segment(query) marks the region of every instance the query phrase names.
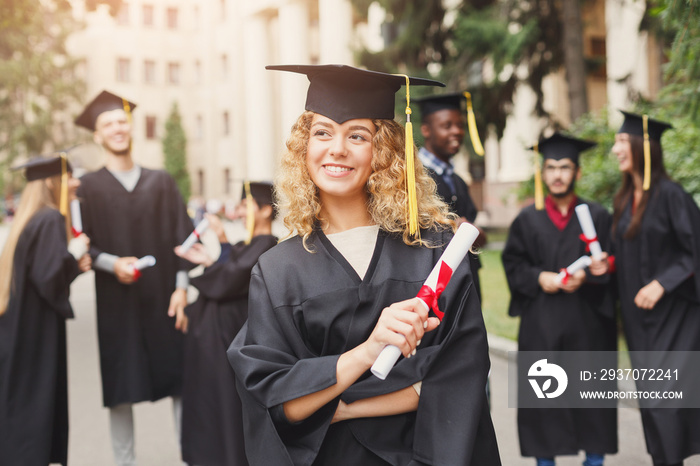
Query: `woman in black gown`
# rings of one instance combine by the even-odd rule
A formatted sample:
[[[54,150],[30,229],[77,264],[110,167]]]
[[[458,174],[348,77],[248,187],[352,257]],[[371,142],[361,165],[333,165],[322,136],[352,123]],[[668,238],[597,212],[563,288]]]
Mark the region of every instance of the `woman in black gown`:
[[[413,157],[417,206],[418,231],[412,235],[407,209],[406,155],[404,129],[394,121],[394,95],[409,78],[356,69],[341,65],[269,67],[306,74],[310,80],[305,111],[293,125],[277,183],[286,225],[295,235],[261,256],[251,278],[249,320],[228,351],[243,402],[247,457],[252,465],[401,465],[438,464],[486,466],[501,464],[485,393],[489,361],[485,329],[468,261],[458,267],[439,301],[446,318],[441,323],[427,312],[415,296],[453,234],[453,217],[435,193],[435,185],[417,159]],[[404,356],[385,380],[376,379],[368,370],[387,343],[398,346]],[[411,85],[439,84],[432,81],[410,78]]]
[[[690,195],[668,177],[663,162],[661,134],[672,125],[640,115],[624,112],[625,120],[617,135],[612,151],[617,158],[623,179],[622,186],[615,197],[612,234],[613,244],[610,259],[592,264],[591,272],[598,274],[616,269],[624,330],[629,350],[635,352],[654,352],[671,356],[678,351],[700,351],[700,210]],[[683,408],[645,408],[643,403],[641,412],[647,448],[655,466],[680,466],[685,458],[700,453],[700,410]],[[648,135],[649,175],[645,178],[645,131]],[[648,368],[648,362],[633,353],[632,362],[635,367]],[[671,364],[682,362],[675,360]]]
[[[70,176],[70,166],[62,156],[49,159],[36,159],[21,167],[26,170],[27,183],[0,258],[0,466],[67,464],[68,428],[66,338],[65,320],[74,316],[69,300],[70,284],[79,273],[90,269],[91,261],[87,251],[89,241],[84,234],[69,241],[71,226],[67,203],[74,194],[80,182]]]

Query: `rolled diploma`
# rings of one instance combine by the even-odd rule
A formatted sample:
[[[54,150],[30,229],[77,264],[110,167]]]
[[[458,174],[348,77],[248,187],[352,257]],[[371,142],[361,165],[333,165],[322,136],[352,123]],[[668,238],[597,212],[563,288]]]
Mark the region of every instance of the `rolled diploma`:
[[[569,275],[573,275],[576,272],[585,268],[591,265],[592,261],[590,256],[584,255],[579,258],[566,268],[566,272],[562,271],[556,277],[560,285],[566,275],[567,271]]]
[[[190,249],[195,243],[199,238],[202,233],[209,227],[209,221],[206,217],[200,221],[200,222],[196,227],[193,233],[191,233],[181,246],[183,253]]]
[[[141,270],[155,265],[156,261],[155,257],[151,255],[147,255],[137,260],[136,262],[132,263],[132,267],[136,270]]]
[[[584,235],[588,240],[597,238],[595,227],[592,219],[588,205],[584,204],[581,204],[575,207],[575,210]],[[601,244],[597,241],[594,241],[589,244],[589,248],[592,256],[596,259],[599,260],[602,254]]]
[[[81,214],[80,203],[78,199],[73,199],[70,204],[70,208],[72,225],[72,232],[75,237],[79,236],[83,231],[82,219]]]
[[[479,235],[478,229],[472,225],[466,222],[461,225],[427,278],[423,284],[435,292],[441,267],[443,261],[454,272],[462,261]],[[371,372],[377,377],[384,380],[392,369],[401,354],[400,349],[393,345],[387,345],[382,351],[371,368]],[[427,310],[430,309],[430,304],[421,299]]]

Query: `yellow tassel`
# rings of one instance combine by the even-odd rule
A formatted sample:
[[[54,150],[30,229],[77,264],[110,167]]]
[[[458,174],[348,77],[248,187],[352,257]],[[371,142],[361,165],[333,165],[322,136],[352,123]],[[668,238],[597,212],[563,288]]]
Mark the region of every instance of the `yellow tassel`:
[[[479,136],[472,104],[471,95],[469,92],[464,92],[464,96],[466,97],[467,107],[467,116],[469,132],[472,144],[476,154],[480,156],[484,156],[484,149],[480,140]]]
[[[650,151],[650,146],[648,130],[648,115],[644,114],[643,117],[644,148],[644,171],[643,186],[643,190],[646,191],[650,189],[651,166]]]
[[[538,145],[537,142],[534,146],[535,160],[534,179],[535,177],[535,206],[536,210],[544,210],[544,194],[539,161],[540,154],[539,153]]]
[[[67,162],[65,153],[60,153],[61,163],[61,180],[60,199],[59,208],[60,212],[63,216],[67,218],[69,209],[68,206],[68,181]]]
[[[254,200],[251,193],[250,185],[249,181],[245,181],[244,184],[246,199],[246,221],[247,237],[244,244],[249,244],[252,240],[254,231],[255,221]]]
[[[127,120],[130,126],[134,126],[132,124],[132,116],[131,109],[129,103],[126,99],[122,98],[123,106],[125,112],[127,116]],[[131,150],[132,146],[132,139],[130,139],[129,146],[129,150]]]
[[[396,75],[403,76],[406,80],[406,103],[405,147],[406,167],[405,175],[409,232],[412,235],[417,235],[420,239],[420,234],[418,226],[418,217],[417,198],[415,182],[415,161],[413,131],[412,124],[410,120],[410,116],[412,112],[410,106],[410,78],[406,75]]]

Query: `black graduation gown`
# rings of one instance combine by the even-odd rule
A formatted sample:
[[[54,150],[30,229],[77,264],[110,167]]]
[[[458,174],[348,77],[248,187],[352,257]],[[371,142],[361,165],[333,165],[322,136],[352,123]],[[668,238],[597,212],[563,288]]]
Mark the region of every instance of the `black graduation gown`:
[[[103,251],[120,257],[154,255],[157,262],[155,266],[144,270],[140,279],[135,284],[127,285],[119,283],[114,274],[95,269],[97,318],[104,406],[111,407],[124,403],[156,400],[168,396],[180,396],[182,384],[182,349],[183,335],[174,328],[175,319],[167,315],[170,297],[175,288],[176,271],[192,267],[173,253],[173,248],[182,242],[193,230],[193,224],[188,216],[182,198],[172,177],[164,171],[143,169],[134,190],[130,192],[105,168],[81,177],[80,195],[84,230],[91,240],[91,255],[95,258]]]
[[[282,403],[326,388],[335,383],[338,355],[367,340],[383,308],[392,303],[415,296],[444,248],[407,247],[401,239],[380,232],[369,267],[363,280],[322,233],[318,230],[308,239],[314,253],[305,250],[299,237],[287,240],[263,255],[252,273],[249,303],[249,320],[232,344],[227,354],[235,372],[243,405],[247,457],[252,465],[300,465],[415,464],[491,466],[501,464],[484,389],[489,368],[487,340],[479,303],[474,292],[470,270],[464,264],[458,268],[440,300],[440,308],[446,311],[445,318],[437,330],[425,335],[415,357],[400,360],[385,381],[379,380],[368,372],[341,396],[346,403],[402,389],[423,380],[418,412],[385,417],[350,420],[330,425],[338,400],[332,401],[304,421],[290,425],[284,416]],[[422,239],[446,245],[452,234],[422,231]]]
[[[557,272],[585,254],[586,245],[578,236],[583,232],[574,213],[563,231],[559,230],[550,219],[546,210],[536,210],[533,205],[522,210],[512,224],[502,256],[505,271],[511,294],[509,315],[521,317],[518,344],[519,351],[616,351],[617,345],[614,301],[607,278],[596,278],[588,275],[586,282],[574,293],[559,292],[555,294],[546,294],[537,283],[541,271]],[[615,409],[531,408],[518,410],[518,423],[521,454],[525,456],[548,457],[559,455],[576,455],[580,450],[600,454],[617,452],[617,417]],[[586,203],[589,207],[599,240],[604,249],[608,243],[611,221],[611,215],[600,205],[580,200],[577,204]]]
[[[204,466],[247,465],[244,446],[241,405],[235,386],[235,378],[226,356],[226,351],[248,317],[248,293],[251,271],[261,254],[277,244],[277,239],[270,235],[255,236],[248,246],[241,242],[233,246],[227,258],[206,268],[202,275],[192,279],[191,283],[199,290],[199,298],[186,309],[189,320],[189,329],[185,337],[182,428],[182,437],[181,441],[183,460],[189,464]]]
[[[470,195],[468,186],[462,178],[455,174],[451,176],[456,192],[453,193],[450,187],[444,180],[442,176],[437,174],[434,170],[426,167],[426,170],[436,183],[438,195],[448,204],[450,211],[465,219],[472,224],[475,221],[478,211]],[[470,264],[477,294],[481,298],[480,278],[478,272],[481,267],[481,263],[479,257],[469,252]]]
[[[68,251],[64,217],[56,209],[44,208],[35,214],[22,232],[15,251],[13,271],[14,286],[6,313],[0,317],[0,466],[45,466],[50,463],[67,464],[68,430],[66,335],[65,319],[74,317],[69,300],[70,284],[79,273],[78,263]]]
[[[622,237],[631,220],[631,206],[627,206],[620,218],[614,238],[614,246],[624,331],[630,351],[700,351],[700,211],[692,198],[676,183],[665,179],[653,186],[639,233],[630,240]],[[643,424],[648,451],[656,462],[675,463],[689,456],[700,453],[700,409],[641,409]],[[633,303],[638,290],[655,279],[665,288],[665,294],[651,311],[642,310]]]

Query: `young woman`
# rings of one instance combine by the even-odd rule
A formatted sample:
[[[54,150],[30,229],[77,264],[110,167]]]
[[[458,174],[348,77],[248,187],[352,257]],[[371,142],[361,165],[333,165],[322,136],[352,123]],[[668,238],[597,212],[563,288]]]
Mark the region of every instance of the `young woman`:
[[[200,243],[183,253],[180,246],[175,248],[175,253],[193,263],[206,266],[203,273],[190,281],[198,289],[199,295],[196,301],[185,309],[190,322],[184,343],[182,434],[181,443],[183,460],[189,464],[201,466],[247,465],[244,447],[244,435],[242,423],[241,403],[236,391],[234,375],[226,358],[226,351],[248,317],[248,293],[251,271],[260,255],[277,244],[277,238],[272,235],[272,222],[275,212],[272,202],[272,185],[268,183],[249,183],[250,198],[244,190],[241,201],[235,209],[234,218],[243,218],[251,234],[250,240],[229,244],[219,217],[210,214],[206,215],[221,244],[221,254],[215,262]]]
[[[446,312],[442,323],[430,316],[415,296],[452,236],[454,218],[436,195],[435,184],[418,162],[414,171],[420,236],[411,234],[406,213],[405,142],[403,128],[394,121],[394,95],[407,78],[338,65],[269,67],[307,74],[310,83],[305,110],[291,129],[277,184],[287,227],[296,235],[262,255],[251,277],[249,319],[227,353],[236,375],[243,404],[247,454],[250,464],[392,465],[425,464],[499,465],[500,460],[486,399],[486,379],[489,366],[487,342],[480,307],[467,261],[456,270],[438,305]],[[372,376],[368,371],[383,348],[389,344],[398,346],[404,356],[384,381]],[[410,77],[410,84],[440,84]]]
[[[664,168],[660,136],[671,125],[624,111],[625,120],[616,137],[612,152],[617,158],[623,179],[621,188],[615,196],[612,233],[614,261],[594,262],[591,272],[598,274],[609,271],[611,262],[616,270],[625,336],[630,350],[651,352],[700,351],[700,211],[692,198],[677,184],[670,180]],[[684,458],[700,453],[700,409],[655,408],[641,410],[647,447],[655,466],[681,465]],[[645,131],[649,140],[649,174],[645,181]],[[633,364],[643,369],[644,363],[633,358]]]
[[[25,166],[27,182],[0,259],[0,465],[47,465],[51,463],[67,464],[68,430],[66,335],[65,320],[74,316],[69,299],[70,284],[79,273],[90,269],[91,261],[87,251],[89,241],[85,235],[68,241],[72,235],[69,213],[65,208],[80,182],[70,176],[70,167],[63,157],[35,160]],[[58,210],[63,204],[65,215]]]

